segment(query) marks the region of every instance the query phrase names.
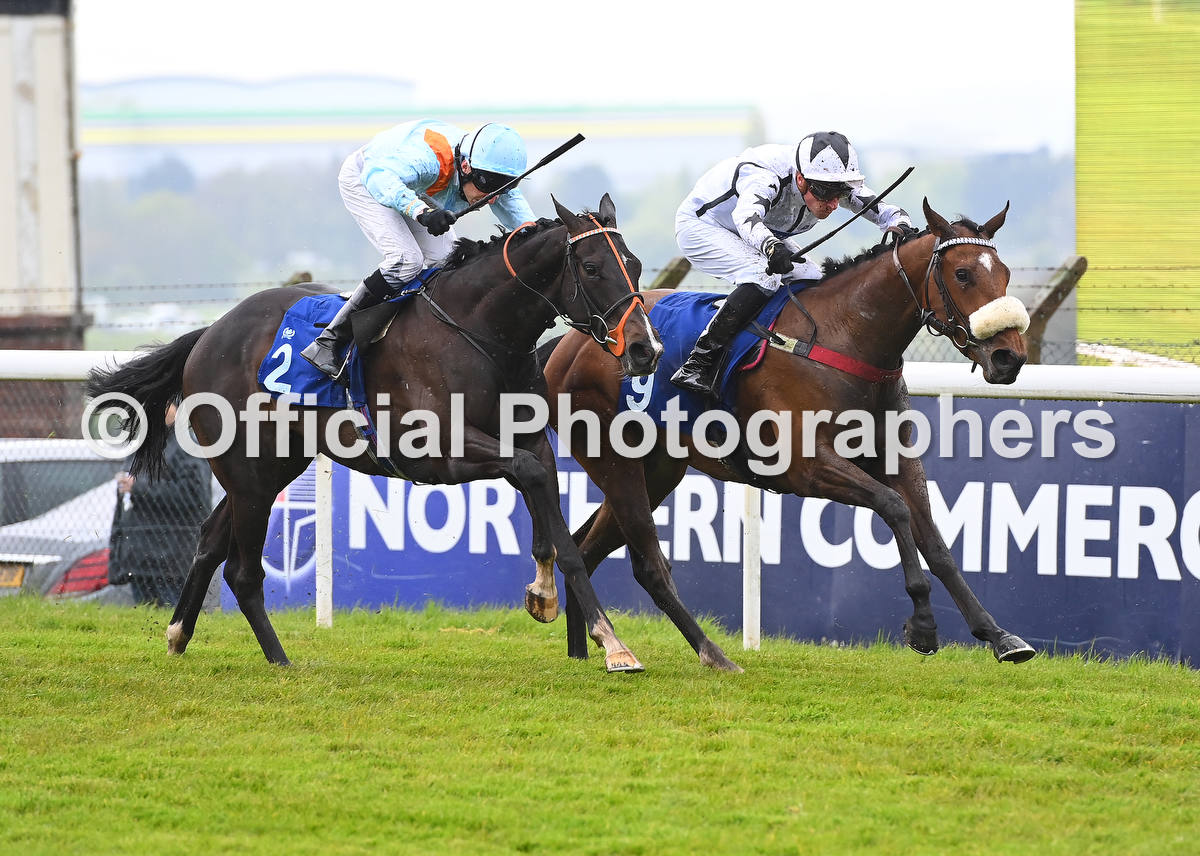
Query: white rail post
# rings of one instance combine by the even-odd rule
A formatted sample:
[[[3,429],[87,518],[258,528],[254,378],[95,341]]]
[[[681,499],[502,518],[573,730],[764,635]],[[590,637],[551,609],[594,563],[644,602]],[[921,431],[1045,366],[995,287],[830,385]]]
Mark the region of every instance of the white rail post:
[[[743,587],[743,650],[756,650],[760,649],[761,604],[761,489],[744,485]]]
[[[316,627],[332,628],[333,613],[332,608],[332,462],[326,455],[318,454],[316,458],[316,505],[315,544],[316,561],[315,576]]]

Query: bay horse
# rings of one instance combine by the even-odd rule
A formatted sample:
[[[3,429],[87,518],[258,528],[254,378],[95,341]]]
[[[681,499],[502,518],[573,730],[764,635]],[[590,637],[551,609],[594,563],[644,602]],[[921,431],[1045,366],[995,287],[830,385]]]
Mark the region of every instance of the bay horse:
[[[756,369],[740,373],[733,412],[744,433],[750,417],[761,411],[784,412],[866,410],[875,416],[908,410],[907,388],[899,371],[903,353],[923,325],[949,336],[959,351],[980,366],[988,383],[1012,384],[1026,359],[1026,347],[1015,324],[1003,319],[1026,312],[1014,298],[1005,296],[1010,274],[990,240],[1005,220],[1009,206],[981,226],[965,219],[950,224],[925,201],[923,206],[929,228],[915,237],[879,245],[852,260],[826,265],[826,277],[784,305],[774,332],[842,355],[842,369],[769,346]],[[705,665],[721,670],[741,671],[705,633],[679,599],[651,514],[680,481],[689,465],[718,480],[751,483],[776,492],[823,498],[873,509],[894,533],[914,611],[904,625],[904,640],[918,652],[932,655],[939,646],[930,599],[930,583],[921,569],[918,550],[953,598],[974,636],[988,643],[999,661],[1023,662],[1035,653],[1021,638],[1000,628],[969,588],[932,519],[924,470],[919,458],[901,457],[898,474],[888,475],[880,457],[844,457],[835,451],[834,440],[849,427],[836,425],[836,418],[817,427],[814,455],[794,453],[786,471],[774,477],[756,476],[745,467],[699,453],[689,435],[681,438],[686,457],[668,455],[662,430],[653,449],[640,459],[614,453],[608,429],[619,410],[620,378],[604,355],[585,348],[586,338],[570,331],[553,345],[544,370],[551,394],[552,424],[560,424],[559,394],[567,394],[572,414],[590,410],[600,416],[599,453],[590,458],[580,436],[567,437],[572,452],[604,497],[602,505],[574,535],[590,573],[615,549],[628,545],[635,578],[682,633]],[[571,657],[587,658],[579,613],[567,595],[568,652]],[[972,314],[985,307],[998,307],[1002,321],[975,336]],[[802,449],[801,420],[792,418],[792,449]],[[884,448],[884,418],[875,418],[876,448]],[[911,446],[912,424],[903,421],[900,439]],[[645,293],[650,308],[671,291]],[[871,370],[855,374],[844,370],[851,360]],[[653,382],[668,383],[661,369]]]
[[[534,346],[557,315],[590,334],[628,375],[652,374],[662,350],[636,285],[642,268],[617,229],[613,201],[605,194],[596,213],[576,215],[553,199],[559,219],[533,222],[484,242],[459,239],[440,273],[401,311],[365,356],[365,389],[378,423],[386,410],[394,427],[403,424],[404,414],[418,410],[438,416],[438,453],[395,458],[396,443],[374,455],[369,448],[350,455],[331,448],[327,438],[347,447],[357,441],[353,426],[343,419],[327,437],[326,425],[341,412],[336,407],[316,407],[315,432],[298,420],[288,423],[285,448],[277,448],[275,423],[238,420],[229,449],[210,458],[211,469],[227,493],[202,525],[198,549],[166,633],[169,654],[182,654],[191,640],[207,587],[220,562],[225,561],[224,577],[270,664],[290,663],[264,608],[262,553],[270,510],[278,492],[304,471],[316,452],[302,435],[316,433],[317,449],[358,472],[437,484],[456,484],[479,479],[504,478],[521,492],[532,517],[537,582],[528,587],[526,605],[535,618],[552,621],[559,609],[552,565],[557,562],[594,640],[606,650],[608,671],[642,671],[640,662],[619,639],[601,607],[560,510],[555,460],[545,432],[517,435],[507,452],[500,442],[501,396],[506,393],[545,394]],[[132,472],[159,473],[166,433],[162,415],[170,403],[201,394],[216,396],[243,414],[252,395],[262,396],[256,373],[268,353],[287,309],[305,296],[336,291],[328,286],[306,284],[263,291],[248,297],[208,327],[190,333],[114,369],[93,371],[86,388],[90,398],[124,392],[140,405],[119,407],[126,430],[137,430],[139,418],[147,420],[148,436],[134,456]],[[194,409],[190,424],[200,444],[211,447],[226,427],[217,407]],[[463,393],[457,421],[451,406]],[[455,450],[454,432],[461,437],[461,451]]]

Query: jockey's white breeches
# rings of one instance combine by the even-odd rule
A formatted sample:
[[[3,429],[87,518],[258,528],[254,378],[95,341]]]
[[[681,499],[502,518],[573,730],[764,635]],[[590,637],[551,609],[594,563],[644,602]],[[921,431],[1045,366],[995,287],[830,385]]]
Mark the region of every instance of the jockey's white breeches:
[[[732,284],[753,283],[765,292],[774,293],[784,283],[822,278],[820,267],[812,262],[797,263],[789,273],[783,275],[767,273],[767,259],[763,253],[748,244],[737,234],[709,221],[681,211],[677,214],[675,224],[677,244],[683,254],[697,270],[724,280]]]
[[[384,256],[378,268],[388,284],[396,288],[412,280],[423,269],[441,262],[450,252],[456,237],[453,228],[439,236],[432,236],[424,227],[399,212],[376,201],[361,183],[362,155],[357,150],[344,161],[338,176],[339,191],[345,206],[369,241]]]

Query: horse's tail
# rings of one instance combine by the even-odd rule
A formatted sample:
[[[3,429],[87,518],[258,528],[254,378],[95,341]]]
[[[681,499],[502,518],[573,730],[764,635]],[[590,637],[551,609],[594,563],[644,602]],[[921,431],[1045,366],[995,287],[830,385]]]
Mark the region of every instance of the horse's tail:
[[[148,421],[146,439],[134,453],[130,471],[134,475],[144,472],[155,479],[163,472],[165,447],[171,428],[164,422],[169,405],[179,402],[182,392],[183,373],[187,358],[207,327],[188,333],[167,344],[160,346],[117,367],[109,369],[96,368],[89,372],[84,392],[89,399],[116,392],[128,396],[139,404],[142,412],[126,402],[113,401],[111,406],[124,413],[121,423],[124,429],[135,435],[143,417]]]
[[[564,338],[564,334],[549,340],[537,347],[536,354],[539,367],[544,367],[558,344]]]

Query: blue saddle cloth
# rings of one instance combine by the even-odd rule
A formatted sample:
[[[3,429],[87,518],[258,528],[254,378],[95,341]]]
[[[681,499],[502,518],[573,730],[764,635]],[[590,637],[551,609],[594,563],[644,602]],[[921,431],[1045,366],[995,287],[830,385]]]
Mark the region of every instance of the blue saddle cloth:
[[[678,409],[688,415],[681,422],[681,432],[690,435],[696,418],[715,406],[705,396],[674,386],[669,379],[686,360],[698,338],[716,311],[718,302],[725,298],[721,294],[683,291],[670,294],[659,300],[651,310],[650,318],[664,346],[664,353],[653,376],[622,379],[619,410],[645,410],[659,426],[665,424],[661,414],[672,399],[678,398]],[[736,388],[736,375],[763,340],[753,331],[745,329],[734,340],[719,383],[719,408],[732,412]],[[774,323],[791,293],[795,293],[819,281],[805,279],[780,288],[757,316],[757,323],[768,328]]]
[[[347,388],[332,380],[301,356],[300,352],[315,339],[341,308],[346,299],[339,294],[321,294],[301,298],[286,311],[267,356],[260,365],[257,376],[258,384],[274,397],[287,393],[303,396],[313,395],[316,406],[343,408],[349,406],[360,410],[366,403],[363,362],[356,346],[351,345],[349,351],[348,380],[349,402],[347,398]],[[439,268],[426,269],[388,302],[402,303],[421,291]]]

